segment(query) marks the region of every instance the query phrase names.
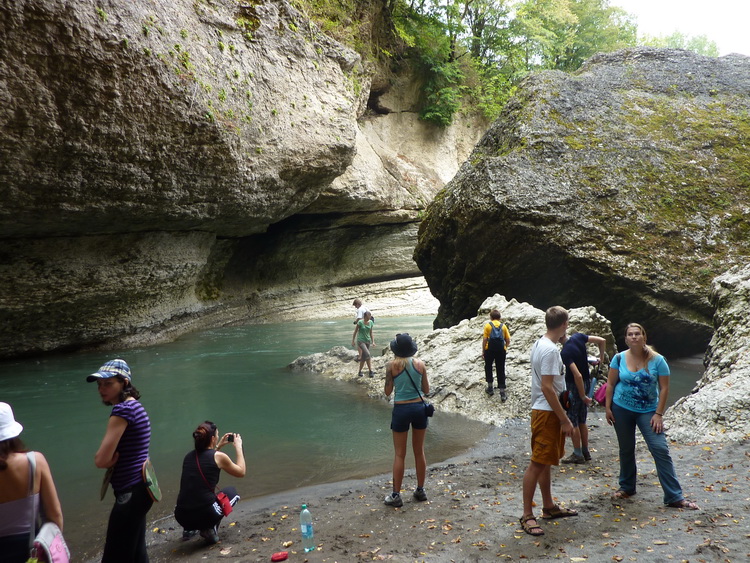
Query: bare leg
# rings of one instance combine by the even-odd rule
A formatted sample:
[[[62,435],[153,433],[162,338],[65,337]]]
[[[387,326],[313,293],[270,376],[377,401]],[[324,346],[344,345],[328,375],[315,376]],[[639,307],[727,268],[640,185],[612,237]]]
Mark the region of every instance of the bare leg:
[[[417,482],[417,487],[423,487],[426,476],[426,457],[424,451],[424,442],[426,433],[426,429],[416,430],[418,429],[412,429],[412,446],[415,459]]]
[[[524,515],[533,514],[533,498],[538,483],[539,485],[542,474],[550,467],[533,461],[531,461],[524,475],[523,482],[523,509]],[[547,475],[549,475],[548,470]]]
[[[393,492],[400,492],[404,475],[406,448],[408,435],[408,431],[402,432],[397,432],[393,431],[394,454],[393,473]]]
[[[545,465],[539,476],[539,488],[542,495],[543,504],[541,505],[545,508],[552,508],[555,504],[551,491],[551,466]]]
[[[573,432],[571,436],[571,440],[574,448],[579,450],[581,447],[581,441],[582,437],[581,433],[579,429],[585,425],[574,426]]]

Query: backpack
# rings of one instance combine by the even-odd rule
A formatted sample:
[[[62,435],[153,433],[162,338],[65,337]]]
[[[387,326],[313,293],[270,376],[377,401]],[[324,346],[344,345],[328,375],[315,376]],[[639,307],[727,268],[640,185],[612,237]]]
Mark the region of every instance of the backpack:
[[[505,325],[501,322],[499,327],[495,326],[494,322],[490,322],[491,332],[488,341],[488,350],[497,352],[500,351],[505,351],[505,340],[503,328]]]

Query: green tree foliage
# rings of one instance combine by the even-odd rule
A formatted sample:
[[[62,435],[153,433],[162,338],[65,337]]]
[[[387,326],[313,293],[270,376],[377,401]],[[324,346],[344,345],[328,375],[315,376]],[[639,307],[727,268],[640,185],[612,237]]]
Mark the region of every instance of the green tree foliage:
[[[531,71],[542,69],[575,70],[588,58],[599,52],[607,52],[637,45],[637,26],[632,17],[619,7],[610,6],[609,0],[293,0],[294,4],[316,19],[324,30],[339,30],[333,35],[351,44],[341,32],[342,27],[358,25],[360,29],[374,30],[379,24],[374,21],[364,22],[368,14],[379,14],[381,28],[387,28],[391,41],[381,41],[388,34],[371,32],[379,41],[378,46],[365,49],[361,44],[353,46],[367,58],[386,56],[392,63],[410,61],[424,80],[420,118],[443,126],[451,123],[456,111],[479,110],[489,119],[495,118],[521,79]],[[640,44],[687,48],[708,56],[717,54],[716,46],[704,36],[692,38],[674,34],[667,38],[646,38]]]

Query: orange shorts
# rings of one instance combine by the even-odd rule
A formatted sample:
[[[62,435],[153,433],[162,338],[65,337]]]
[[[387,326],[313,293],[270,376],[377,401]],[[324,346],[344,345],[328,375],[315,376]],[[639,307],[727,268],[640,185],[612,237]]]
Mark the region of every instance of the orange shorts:
[[[564,449],[565,437],[562,433],[559,419],[554,411],[532,410],[531,423],[531,447],[532,451],[531,460],[537,463],[547,465],[559,465],[560,460],[564,454]]]

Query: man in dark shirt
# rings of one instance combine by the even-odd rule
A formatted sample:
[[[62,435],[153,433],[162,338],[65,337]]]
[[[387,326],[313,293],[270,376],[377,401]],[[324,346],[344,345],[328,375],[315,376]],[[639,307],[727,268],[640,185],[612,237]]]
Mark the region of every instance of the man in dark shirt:
[[[561,355],[566,371],[566,388],[569,392],[570,406],[567,412],[568,417],[574,428],[571,438],[574,450],[571,455],[561,460],[564,463],[570,463],[583,464],[590,460],[587,420],[587,410],[592,401],[588,394],[591,383],[591,379],[588,360],[587,343],[595,344],[599,349],[599,362],[603,362],[606,342],[604,338],[587,335],[583,333],[575,333],[567,339],[562,349]]]

